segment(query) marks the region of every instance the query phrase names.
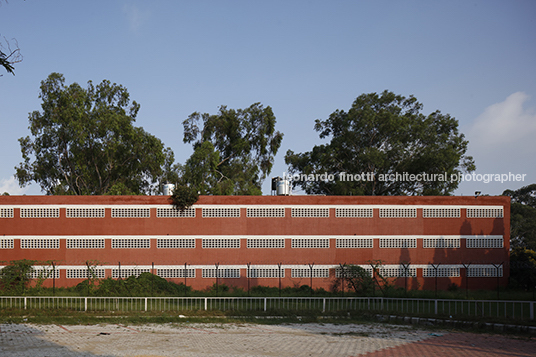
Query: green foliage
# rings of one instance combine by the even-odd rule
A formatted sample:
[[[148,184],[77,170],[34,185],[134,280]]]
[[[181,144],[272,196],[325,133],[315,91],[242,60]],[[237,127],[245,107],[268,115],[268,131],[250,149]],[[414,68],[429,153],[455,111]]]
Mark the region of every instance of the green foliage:
[[[502,195],[511,196],[510,228],[511,232],[511,248],[525,248],[533,250],[536,250],[536,184],[531,184],[515,191],[509,190],[504,191]]]
[[[531,290],[536,289],[536,251],[519,247],[515,247],[511,252],[510,259],[510,284],[515,287],[530,291]]]
[[[312,147],[312,151],[303,153],[286,152],[285,160],[289,168],[289,174],[333,174],[335,181],[299,181],[294,183],[310,194],[349,195],[448,195],[457,188],[459,182],[450,180],[451,175],[475,170],[473,158],[465,155],[468,143],[463,134],[458,132],[458,121],[449,115],[443,115],[438,110],[426,116],[421,113],[423,106],[412,96],[406,98],[385,90],[380,96],[376,93],[364,94],[356,98],[349,111],[337,110],[326,120],[316,120],[314,129],[319,133],[321,139],[330,139],[329,143]],[[421,180],[386,180],[389,175],[402,174],[447,174],[447,180],[426,181],[421,175]],[[370,174],[365,179],[351,181],[339,179],[341,173],[350,174]]]
[[[20,260],[12,261],[6,266],[0,270],[0,284],[4,293],[6,294],[23,295],[27,289],[31,281],[30,276],[34,269],[33,266],[37,261],[24,259]]]
[[[335,278],[332,285],[332,291],[340,291],[343,289],[347,290],[351,289],[357,294],[367,294],[373,291],[374,285],[374,281],[371,275],[367,271],[367,270],[359,266],[355,265],[345,265],[340,277]]]
[[[271,171],[274,158],[281,144],[283,134],[275,130],[276,119],[270,107],[265,108],[259,103],[255,103],[248,108],[235,110],[222,105],[217,115],[193,113],[183,122],[184,128],[184,142],[193,144],[194,152],[181,169],[183,182],[202,194],[225,195],[260,195],[263,181]]]
[[[172,195],[170,199],[175,209],[182,211],[190,207],[197,202],[199,196],[198,192],[194,189],[188,186],[182,185],[178,185],[174,190]]]
[[[19,139],[23,161],[16,169],[16,176],[21,186],[34,182],[38,183],[46,194],[87,195],[120,194],[146,194],[155,190],[153,186],[163,172],[162,167],[166,158],[162,142],[142,129],[133,125],[140,106],[134,100],[131,104],[126,88],[106,80],[95,87],[90,80],[86,90],[76,83],[66,86],[64,76],[53,72],[47,79],[41,82],[40,98],[42,99],[41,110],[30,113],[29,118],[31,136]]]

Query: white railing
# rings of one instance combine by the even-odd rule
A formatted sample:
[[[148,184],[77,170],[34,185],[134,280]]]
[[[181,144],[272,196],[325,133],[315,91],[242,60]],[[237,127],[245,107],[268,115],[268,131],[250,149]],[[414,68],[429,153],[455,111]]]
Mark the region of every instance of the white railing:
[[[411,299],[405,298],[361,297],[332,297],[328,298],[316,297],[38,297],[0,296],[0,309],[46,310],[57,309],[80,311],[185,311],[207,310],[228,311],[317,311],[321,312],[352,311],[365,311],[417,315],[436,315],[458,317],[478,317],[501,318],[520,320],[534,320],[534,301],[488,300]]]

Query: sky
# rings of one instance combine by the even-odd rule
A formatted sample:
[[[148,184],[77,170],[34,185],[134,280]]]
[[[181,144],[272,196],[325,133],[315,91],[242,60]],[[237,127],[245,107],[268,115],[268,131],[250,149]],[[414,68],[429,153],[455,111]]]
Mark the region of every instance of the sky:
[[[184,163],[192,153],[191,146],[183,143],[182,121],[194,112],[216,114],[221,105],[238,110],[259,102],[272,108],[277,119],[276,129],[285,134],[270,176],[281,176],[288,171],[283,158],[287,151],[304,152],[323,142],[313,128],[315,119],[326,119],[337,109],[348,110],[358,95],[387,90],[405,96],[414,95],[424,106],[424,115],[438,110],[457,118],[460,130],[469,142],[467,155],[473,156],[477,168],[474,176],[460,184],[454,195],[473,195],[475,191],[497,196],[507,189],[516,189],[536,182],[536,2],[531,0],[423,1],[141,1],[134,0],[74,1],[0,0],[0,35],[4,45],[18,43],[24,61],[15,64],[15,76],[0,70],[0,193],[35,195],[43,194],[37,184],[20,188],[14,176],[16,167],[22,160],[18,139],[29,135],[28,113],[40,109],[39,85],[52,72],[63,73],[67,85],[77,81],[84,88],[89,80],[96,84],[105,79],[124,86],[141,106],[135,125],[140,126],[172,148],[177,162]],[[503,182],[485,182],[489,175],[503,175]],[[263,185],[263,194],[270,194],[270,183],[268,178]]]

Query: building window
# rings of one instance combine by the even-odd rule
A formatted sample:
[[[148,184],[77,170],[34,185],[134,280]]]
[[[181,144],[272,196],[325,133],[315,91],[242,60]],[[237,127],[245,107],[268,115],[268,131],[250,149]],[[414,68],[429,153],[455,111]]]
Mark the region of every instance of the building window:
[[[502,237],[500,238],[466,238],[466,248],[504,248],[503,239]]]
[[[423,238],[423,248],[460,248],[460,238]]]
[[[117,268],[113,268],[112,271],[112,278],[127,278],[131,276],[133,276],[138,277],[140,274],[145,273],[150,273],[150,269],[148,268],[120,268],[122,269]]]
[[[205,278],[216,278],[216,273],[218,278],[240,278],[240,269],[236,268],[218,268],[220,269],[212,268],[205,268],[203,269],[202,270],[202,277]]]
[[[300,208],[296,207],[291,209],[291,217],[320,218],[328,218],[329,216],[329,208]]]
[[[251,267],[247,272],[247,277],[252,278],[280,278],[278,277],[284,278],[285,276],[285,270],[284,268],[278,269],[280,268],[263,268]],[[280,271],[281,272],[281,276],[279,276]]]
[[[54,269],[51,267],[34,267],[32,271],[27,275],[31,279],[59,279],[60,277],[59,269]]]
[[[86,268],[76,268],[72,269],[66,269],[66,275],[67,279],[87,279],[88,277],[88,269]],[[105,272],[104,268],[91,268],[90,271],[90,278],[96,278],[103,279],[105,276]]]
[[[417,239],[415,238],[380,238],[380,248],[416,248],[417,246]]]
[[[234,248],[232,249],[240,248],[240,239],[238,238],[203,238],[202,241],[202,248],[206,249],[219,248]]]
[[[21,208],[20,211],[20,217],[23,218],[59,218],[59,208]]]
[[[329,248],[329,239],[327,238],[292,238],[291,243],[291,247],[294,248]]]
[[[195,269],[191,269],[169,268],[158,268],[157,271],[157,276],[164,278],[195,278]]]
[[[348,266],[344,266],[344,270],[343,270],[340,266],[335,269],[335,277],[338,278],[342,278],[342,272],[344,271],[344,276],[345,278],[354,277],[358,277],[358,276],[355,271],[354,271]],[[365,267],[359,266],[363,269],[368,273],[371,278],[373,270],[372,267],[368,266]]]
[[[285,248],[285,239],[283,238],[247,238],[247,248]]]
[[[112,243],[111,245],[112,249],[146,249],[150,248],[150,239],[148,238],[124,238],[122,239],[114,238],[112,239]]]
[[[497,273],[499,274],[498,277],[502,277],[503,275],[503,270],[501,265],[498,269],[494,267],[469,267],[467,272],[467,276],[470,277],[497,277]]]
[[[66,208],[66,217],[69,218],[104,218],[105,216],[105,209],[103,208]]]
[[[20,238],[20,245],[21,249],[59,249],[60,244],[60,240],[56,238]]]
[[[13,218],[14,216],[14,209],[12,208],[0,208],[0,218]]]
[[[461,209],[459,208],[423,208],[423,218],[460,218],[461,216]]]
[[[415,208],[380,208],[379,211],[379,217],[382,218],[416,218],[417,216],[417,209]]]
[[[336,248],[373,248],[373,239],[371,238],[337,238],[336,241]]]
[[[67,249],[105,249],[105,238],[79,238],[75,239],[67,238],[66,243]]]
[[[157,208],[157,218],[195,218],[195,208],[191,207],[184,210],[179,210],[172,207],[168,207],[170,208]]]
[[[382,277],[415,277],[417,276],[416,272],[416,268],[407,267],[409,268],[405,269],[402,267],[382,267],[378,269],[379,273]]]
[[[158,238],[157,241],[157,248],[186,248],[190,249],[191,248],[195,248],[195,238]]]
[[[150,218],[150,208],[112,208],[111,213],[112,211],[112,218]]]
[[[266,217],[269,218],[278,218],[285,217],[285,208],[280,207],[282,208],[247,208],[246,212],[248,218]]]
[[[230,208],[202,208],[202,217],[205,218],[239,218],[240,216],[240,208],[234,207]]]
[[[14,239],[12,238],[0,238],[0,249],[14,249]]]
[[[437,273],[437,277],[460,277],[460,268],[458,267],[439,267],[435,270],[432,266],[427,268],[423,268],[423,277],[436,277],[436,271]]]
[[[311,278],[311,268],[303,267],[305,268],[292,268],[291,271],[291,277],[294,278]],[[327,268],[313,268],[312,271],[312,278],[329,278],[329,269]]]
[[[336,217],[341,218],[372,218],[373,216],[373,209],[371,208],[336,208]]]
[[[503,208],[467,208],[466,210],[466,214],[467,218],[503,218]]]

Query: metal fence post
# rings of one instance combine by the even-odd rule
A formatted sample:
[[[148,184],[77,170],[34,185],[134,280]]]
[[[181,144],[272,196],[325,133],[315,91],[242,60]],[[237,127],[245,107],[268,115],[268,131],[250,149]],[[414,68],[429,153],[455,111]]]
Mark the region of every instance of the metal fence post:
[[[436,298],[435,302],[434,306],[435,304],[435,313],[437,316],[438,312],[438,301]]]
[[[148,300],[146,296],[145,299],[145,312],[147,312]]]
[[[264,311],[267,311],[267,298],[264,298]]]
[[[208,298],[205,297],[204,302],[204,309],[206,312],[208,305]]]
[[[534,320],[534,302],[530,302],[530,320]]]
[[[323,298],[323,307],[322,312],[325,313],[326,309],[326,298]]]
[[[85,297],[84,300],[84,311],[87,311],[87,299],[89,298]]]
[[[27,307],[27,299],[28,298],[24,297],[24,308],[26,311]]]

